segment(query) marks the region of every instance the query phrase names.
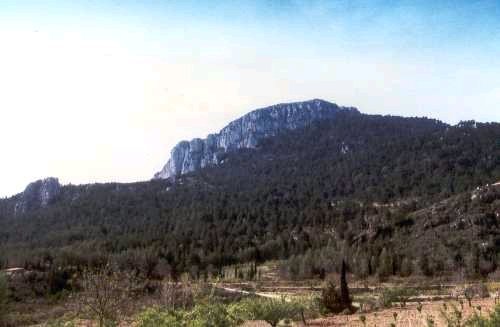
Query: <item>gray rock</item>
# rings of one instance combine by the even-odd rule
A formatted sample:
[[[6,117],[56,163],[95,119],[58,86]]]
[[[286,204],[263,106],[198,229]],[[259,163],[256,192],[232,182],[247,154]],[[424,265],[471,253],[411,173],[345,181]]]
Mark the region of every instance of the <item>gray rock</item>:
[[[282,131],[304,127],[314,121],[334,118],[338,112],[347,111],[358,113],[357,109],[350,107],[342,107],[323,100],[315,99],[309,101],[274,105],[269,107],[255,110],[230,123],[218,133],[208,135],[206,139],[197,138],[190,141],[181,141],[172,149],[170,158],[162,170],[153,176],[158,179],[164,179],[177,176],[200,169],[209,165],[215,165],[220,163],[220,155],[226,152],[244,148],[255,148],[260,140],[264,138],[274,136]]]
[[[27,211],[33,210],[45,207],[50,204],[54,202],[59,195],[61,190],[61,186],[57,178],[51,177],[31,183],[27,186],[23,193],[21,193],[18,200],[15,205],[15,213],[24,213]]]

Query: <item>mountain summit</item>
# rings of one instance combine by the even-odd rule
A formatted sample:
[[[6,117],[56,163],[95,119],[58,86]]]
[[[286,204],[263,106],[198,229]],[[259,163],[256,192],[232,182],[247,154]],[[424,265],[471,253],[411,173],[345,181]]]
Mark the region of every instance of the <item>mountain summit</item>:
[[[308,100],[310,101],[277,104],[272,106],[255,110],[230,123],[217,134],[210,134],[204,139],[196,138],[190,141],[180,141],[171,151],[171,156],[164,168],[153,176],[158,179],[164,179],[195,171],[209,165],[220,163],[220,154],[242,148],[254,148],[261,139],[274,136],[283,131],[304,127],[314,121],[325,119],[334,119],[337,113],[346,111],[356,113],[360,112],[354,107],[341,107],[333,103],[318,99]]]
[[[61,190],[61,186],[58,179],[53,177],[42,179],[29,184],[24,191],[18,196],[19,198],[15,205],[15,213],[24,213],[27,211],[45,207],[53,202],[58,196]]]

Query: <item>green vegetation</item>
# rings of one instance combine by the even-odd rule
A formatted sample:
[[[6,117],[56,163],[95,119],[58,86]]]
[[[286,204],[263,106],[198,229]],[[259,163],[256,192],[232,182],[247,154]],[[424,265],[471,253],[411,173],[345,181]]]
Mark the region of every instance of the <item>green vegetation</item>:
[[[7,312],[7,308],[9,297],[9,292],[8,287],[7,280],[4,274],[0,273],[0,324],[4,318]]]
[[[500,124],[462,123],[454,127],[431,119],[352,115],[345,113],[330,121],[317,122],[303,129],[285,132],[275,137],[263,140],[255,149],[247,149],[221,155],[223,164],[167,181],[159,180],[129,184],[99,184],[63,187],[56,200],[45,208],[16,212],[18,197],[0,200],[0,267],[23,267],[27,273],[9,282],[12,302],[20,303],[43,299],[59,302],[68,294],[81,296],[82,312],[104,325],[116,323],[125,303],[145,294],[163,297],[156,307],[140,315],[145,325],[186,320],[203,324],[230,325],[240,317],[232,314],[235,309],[222,301],[207,302],[195,289],[180,280],[211,281],[230,278],[257,282],[261,279],[262,265],[269,260],[280,261],[279,277],[292,280],[315,279],[327,280],[331,274],[353,274],[355,278],[384,281],[400,277],[444,278],[451,275],[474,279],[490,276],[499,267],[500,226],[497,215],[500,210],[500,187],[485,184],[500,181]],[[297,319],[295,303],[276,300],[242,300],[232,300],[245,308],[246,315],[270,319]],[[350,311],[350,298],[342,282],[325,288],[320,304],[328,312]],[[400,289],[386,291],[382,297],[384,304],[406,303],[411,295]],[[108,263],[117,269],[106,272]]]
[[[96,267],[110,260],[121,268],[133,271],[152,279],[167,277],[175,279],[183,272],[189,272],[193,278],[224,276],[226,266],[253,263],[252,278],[258,278],[258,265],[267,260],[288,260],[282,269],[284,277],[299,278],[323,277],[341,268],[340,251],[346,252],[350,272],[360,276],[378,276],[383,279],[396,275],[422,274],[428,276],[451,273],[465,269],[469,276],[485,276],[496,269],[500,229],[495,218],[500,202],[499,187],[484,188],[473,199],[470,192],[478,186],[500,180],[500,124],[463,123],[454,127],[429,119],[340,114],[335,120],[316,123],[307,128],[284,132],[279,136],[264,140],[257,148],[223,154],[224,164],[180,177],[175,181],[154,181],[130,184],[103,184],[63,187],[57,200],[47,208],[14,215],[16,197],[0,201],[0,250],[9,266],[18,266],[45,272],[58,267],[62,269]]]
[[[475,327],[495,327],[500,326],[500,306],[496,306],[493,312],[486,316],[482,316],[480,312],[476,312],[473,317],[468,320],[466,324],[466,326]]]
[[[183,311],[166,311],[159,308],[148,308],[138,315],[136,320],[139,327],[182,327],[186,326],[184,322],[185,314]]]
[[[138,315],[137,319],[138,327],[186,327],[190,326],[199,327],[226,327],[239,326],[244,320],[263,320],[275,327],[280,321],[288,319],[293,320],[302,319],[303,305],[295,301],[290,301],[283,299],[271,299],[249,298],[227,305],[212,301],[194,306],[191,310],[186,311],[180,310],[174,311],[170,311],[159,308],[149,308]]]
[[[303,318],[304,306],[298,302],[285,299],[286,298],[276,299],[272,299],[250,298],[242,301],[231,308],[231,312],[237,316],[241,317],[245,320],[262,320],[267,322],[274,327],[281,321],[286,319],[293,320],[298,320]]]
[[[401,287],[394,287],[392,288],[387,288],[383,290],[381,296],[380,301],[382,306],[387,308],[392,307],[395,303],[399,304],[403,307],[405,307],[409,299],[417,294],[416,290],[411,288]]]
[[[327,282],[327,285],[323,288],[321,296],[321,303],[323,307],[329,312],[334,313],[339,313],[344,311],[351,312],[353,311],[352,300],[349,294],[349,290],[347,285],[346,274],[346,265],[343,259],[342,264],[340,282],[340,288],[338,291],[335,285],[331,280]]]
[[[454,305],[451,305],[451,308],[444,307],[441,311],[441,315],[444,319],[447,327],[495,327],[500,326],[500,305],[497,305],[491,313],[487,315],[482,315],[481,311],[481,307],[477,307],[472,316],[467,319],[464,319],[462,309]]]
[[[77,327],[77,325],[74,320],[75,319],[68,319],[63,317],[58,319],[48,321],[44,326],[45,327]]]

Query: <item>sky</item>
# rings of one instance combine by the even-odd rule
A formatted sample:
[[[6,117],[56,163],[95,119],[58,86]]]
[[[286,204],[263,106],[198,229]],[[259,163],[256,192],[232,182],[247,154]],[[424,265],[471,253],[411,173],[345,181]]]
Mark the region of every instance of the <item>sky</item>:
[[[0,0],[0,193],[0,197],[9,196],[22,191],[29,182],[48,176],[58,177],[62,183],[125,182],[147,180],[167,162],[171,148],[181,140],[202,137],[219,130],[232,120],[254,109],[278,103],[320,98],[347,106],[354,106],[365,113],[434,117],[453,124],[461,120],[500,121],[500,1],[284,1],[152,1],[88,0],[58,1]]]

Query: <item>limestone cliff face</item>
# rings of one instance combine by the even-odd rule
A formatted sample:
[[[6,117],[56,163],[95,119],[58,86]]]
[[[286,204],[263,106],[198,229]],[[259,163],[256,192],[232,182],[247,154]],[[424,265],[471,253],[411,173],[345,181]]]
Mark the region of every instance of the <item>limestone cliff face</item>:
[[[61,186],[57,178],[51,177],[31,183],[27,186],[23,193],[20,194],[18,199],[15,205],[15,213],[23,213],[27,211],[37,209],[48,205],[52,203],[57,197],[60,194]]]
[[[317,120],[334,118],[339,111],[346,111],[359,112],[354,108],[341,107],[326,101],[316,99],[309,101],[274,105],[269,107],[255,110],[230,123],[217,134],[211,134],[205,139],[196,138],[190,141],[183,141],[177,144],[171,151],[171,156],[167,163],[161,171],[155,174],[154,178],[167,178],[177,176],[200,169],[208,165],[220,164],[220,154],[242,148],[254,148],[262,138],[274,136],[282,131],[303,127]]]

